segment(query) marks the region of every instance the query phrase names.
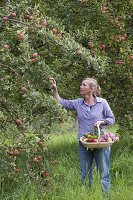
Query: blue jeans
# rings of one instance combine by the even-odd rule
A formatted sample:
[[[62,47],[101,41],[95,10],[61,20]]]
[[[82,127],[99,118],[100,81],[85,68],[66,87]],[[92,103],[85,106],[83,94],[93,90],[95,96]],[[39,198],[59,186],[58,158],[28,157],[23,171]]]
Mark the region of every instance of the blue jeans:
[[[80,166],[81,180],[83,184],[85,182],[85,178],[88,176],[89,181],[89,185],[91,188],[93,177],[93,161],[95,158],[96,165],[98,170],[100,174],[102,187],[103,192],[109,192],[110,186],[110,147],[98,149],[92,149],[94,150],[88,149],[88,150],[79,142],[78,152],[79,156]]]

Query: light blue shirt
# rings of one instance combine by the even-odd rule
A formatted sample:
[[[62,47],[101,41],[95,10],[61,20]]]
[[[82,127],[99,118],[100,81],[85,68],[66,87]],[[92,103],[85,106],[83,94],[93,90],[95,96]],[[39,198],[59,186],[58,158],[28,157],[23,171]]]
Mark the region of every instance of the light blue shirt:
[[[79,124],[78,131],[78,139],[85,133],[86,133],[92,130],[93,129],[96,122],[99,121],[103,120],[106,124],[106,125],[110,125],[114,124],[115,120],[115,118],[111,109],[108,103],[105,99],[99,97],[95,97],[95,102],[93,105],[89,106],[84,100],[85,99],[80,98],[72,100],[65,99],[61,98],[60,103],[65,109],[71,110],[75,110],[77,114],[78,124]],[[105,125],[100,128],[104,131],[105,131]]]

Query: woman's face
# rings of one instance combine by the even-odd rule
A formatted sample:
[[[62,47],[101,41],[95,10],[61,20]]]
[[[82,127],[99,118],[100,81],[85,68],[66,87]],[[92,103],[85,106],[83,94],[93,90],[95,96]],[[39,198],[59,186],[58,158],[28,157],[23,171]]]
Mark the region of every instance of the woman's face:
[[[92,95],[93,93],[93,89],[91,89],[89,85],[89,81],[88,80],[84,80],[83,82],[82,80],[82,83],[80,87],[80,95],[84,96],[87,95]]]

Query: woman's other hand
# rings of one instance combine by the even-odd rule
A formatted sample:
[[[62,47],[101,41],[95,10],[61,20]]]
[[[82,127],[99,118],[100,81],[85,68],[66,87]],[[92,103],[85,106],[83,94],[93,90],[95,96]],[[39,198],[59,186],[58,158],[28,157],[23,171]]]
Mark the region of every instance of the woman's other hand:
[[[99,127],[101,125],[105,125],[106,124],[102,119],[101,121],[97,121],[95,124],[96,127]]]

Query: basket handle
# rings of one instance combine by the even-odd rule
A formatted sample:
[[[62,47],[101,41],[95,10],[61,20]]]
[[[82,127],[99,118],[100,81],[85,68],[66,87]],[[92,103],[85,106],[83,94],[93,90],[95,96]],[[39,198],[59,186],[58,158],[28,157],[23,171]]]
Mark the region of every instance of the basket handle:
[[[100,134],[101,134],[99,125],[97,125],[98,133],[98,139],[100,142]]]

